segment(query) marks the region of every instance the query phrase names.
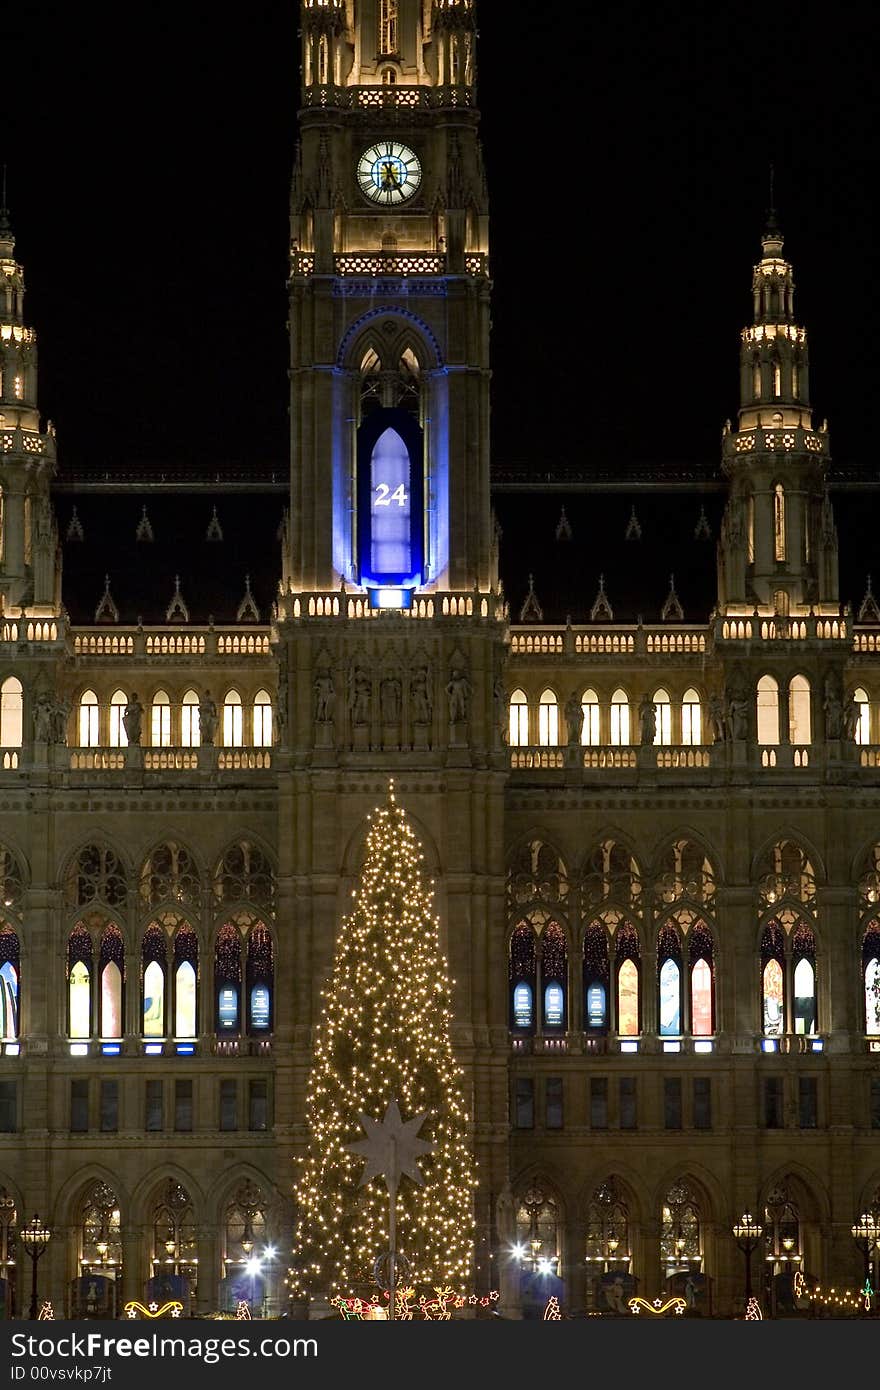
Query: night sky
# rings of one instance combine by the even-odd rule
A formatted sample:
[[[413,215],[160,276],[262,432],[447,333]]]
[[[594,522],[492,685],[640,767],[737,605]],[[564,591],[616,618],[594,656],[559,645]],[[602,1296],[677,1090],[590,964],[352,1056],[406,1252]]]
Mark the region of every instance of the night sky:
[[[767,203],[768,164],[776,164],[777,207],[797,279],[796,311],[810,331],[813,407],[829,419],[834,460],[877,476],[873,422],[877,317],[875,19],[869,6],[531,3],[483,0],[480,15],[480,101],[493,216],[494,460],[551,468],[679,463],[715,466],[722,422],[736,410],[738,332],[750,315],[749,287]],[[293,0],[252,0],[233,24],[224,6],[166,0],[139,7],[30,0],[4,16],[0,156],[8,165],[9,204],[28,280],[27,316],[41,336],[41,407],[56,423],[63,467],[286,467],[286,342],[287,206],[298,91],[297,7]]]

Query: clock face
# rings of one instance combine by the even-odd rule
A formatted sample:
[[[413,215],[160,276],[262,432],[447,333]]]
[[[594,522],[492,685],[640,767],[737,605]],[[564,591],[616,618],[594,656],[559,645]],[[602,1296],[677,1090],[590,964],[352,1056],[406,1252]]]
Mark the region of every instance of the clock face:
[[[381,205],[397,205],[411,198],[418,188],[421,180],[421,167],[418,157],[410,148],[398,141],[384,140],[366,149],[358,161],[357,176],[360,188],[366,197]]]

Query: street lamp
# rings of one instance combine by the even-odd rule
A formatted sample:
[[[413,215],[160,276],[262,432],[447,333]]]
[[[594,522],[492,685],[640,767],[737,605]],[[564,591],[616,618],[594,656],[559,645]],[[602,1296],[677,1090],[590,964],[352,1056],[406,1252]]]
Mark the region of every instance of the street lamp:
[[[858,1222],[851,1227],[851,1234],[858,1248],[863,1252],[865,1263],[865,1274],[866,1288],[870,1285],[872,1270],[872,1255],[880,1240],[880,1224],[874,1212],[867,1211],[862,1213]]]
[[[36,1213],[29,1223],[22,1228],[21,1237],[24,1247],[32,1262],[32,1285],[29,1317],[32,1321],[37,1319],[37,1262],[46,1249],[51,1236],[51,1231]]]
[[[754,1220],[750,1212],[744,1212],[737,1223],[732,1227],[732,1233],[739,1249],[743,1252],[745,1259],[745,1297],[747,1301],[752,1295],[751,1270],[751,1257],[763,1234],[763,1226]]]

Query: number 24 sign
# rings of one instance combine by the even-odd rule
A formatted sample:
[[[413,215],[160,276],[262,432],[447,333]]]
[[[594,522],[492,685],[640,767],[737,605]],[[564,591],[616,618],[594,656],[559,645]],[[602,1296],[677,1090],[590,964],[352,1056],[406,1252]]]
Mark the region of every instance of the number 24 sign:
[[[379,482],[375,488],[374,507],[389,506],[395,501],[400,508],[405,507],[408,500],[404,482],[392,491],[388,484]]]

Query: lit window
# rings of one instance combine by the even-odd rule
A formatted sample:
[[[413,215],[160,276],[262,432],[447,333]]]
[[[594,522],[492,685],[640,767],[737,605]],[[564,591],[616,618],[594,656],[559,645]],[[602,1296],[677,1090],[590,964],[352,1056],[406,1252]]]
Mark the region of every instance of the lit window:
[[[183,747],[198,747],[200,742],[199,697],[195,691],[189,689],[183,697],[181,708],[181,741]]]
[[[542,693],[539,704],[539,742],[541,746],[556,746],[558,742],[558,704],[555,694],[549,689]]]
[[[118,1039],[123,1035],[123,1017],[122,1004],[125,960],[124,943],[120,928],[111,922],[105,929],[101,937],[99,962],[100,980],[100,1036],[105,1039]]]
[[[627,923],[619,925],[615,933],[616,995],[616,1022],[617,1032],[620,1037],[638,1037],[640,1030],[640,951],[638,934],[633,926]]]
[[[880,957],[875,953],[880,942],[880,934],[875,923],[866,930],[863,944],[864,997],[865,1009],[865,1022],[866,1034],[874,1036],[880,1035]]]
[[[789,686],[789,740],[791,744],[805,745],[811,743],[811,703],[809,682],[803,675],[796,675],[791,680]]]
[[[666,691],[661,689],[655,692],[653,699],[655,714],[655,726],[654,745],[669,745],[671,741],[671,705],[669,696]]]
[[[759,362],[755,362],[753,366],[753,396],[755,400],[759,400],[761,396],[762,385],[761,376],[761,368]]]
[[[169,696],[163,691],[158,691],[153,697],[151,713],[151,744],[155,747],[166,747],[171,745],[171,710]]]
[[[785,512],[785,504],[784,489],[781,483],[777,483],[774,488],[774,560],[784,562],[786,558]]]
[[[865,745],[870,743],[870,704],[868,695],[863,688],[857,688],[852,696],[858,710],[858,722],[856,728],[856,742]]]
[[[19,1034],[20,949],[18,935],[9,927],[0,920],[0,1043],[14,1042]]]
[[[517,689],[511,696],[509,714],[509,742],[512,747],[527,746],[529,741],[528,724],[528,705],[525,693]]]
[[[14,379],[14,392],[15,398],[19,400],[23,399],[24,393],[24,379],[21,374],[17,374]]]
[[[72,1039],[88,1039],[91,1035],[91,985],[93,966],[93,944],[89,933],[80,922],[71,932],[68,940],[67,963],[68,985],[68,1036]]]
[[[143,1036],[147,1038],[160,1038],[165,1036],[165,994],[167,951],[167,938],[162,927],[154,923],[145,930],[142,942],[142,1002]]]
[[[225,747],[242,747],[243,737],[242,703],[240,695],[236,691],[232,690],[225,696],[223,712],[223,742]]]
[[[781,394],[781,368],[778,361],[774,361],[773,366],[773,393],[775,398],[779,398]]]
[[[176,1039],[196,1038],[198,963],[198,939],[192,927],[186,924],[177,931],[174,940],[173,968],[174,972],[174,1031]]]
[[[687,745],[699,745],[702,741],[702,726],[700,697],[697,692],[692,688],[685,692],[682,702],[682,744]]]
[[[0,747],[21,747],[23,735],[23,704],[22,685],[18,678],[10,676],[0,685]]]
[[[793,362],[792,367],[792,397],[796,402],[799,392],[799,370],[797,364]]]
[[[273,738],[272,719],[272,706],[270,697],[267,692],[263,690],[256,695],[254,703],[253,718],[253,742],[256,747],[268,747],[272,745]]]
[[[245,965],[248,1033],[259,1035],[268,1033],[272,1026],[274,971],[274,955],[272,937],[267,927],[261,923],[253,925],[248,935]]]
[[[582,699],[583,722],[582,729],[582,744],[587,745],[597,745],[600,741],[600,714],[598,696],[594,690],[589,689],[584,692]]]
[[[397,53],[399,44],[398,33],[398,0],[379,0],[379,54],[386,55]]]
[[[772,676],[766,675],[760,678],[757,688],[757,740],[760,745],[775,745],[779,743],[779,723],[778,686],[776,681]]]
[[[110,747],[127,747],[128,741],[124,726],[123,717],[128,701],[127,695],[122,690],[118,690],[111,695],[110,708]]]
[[[623,690],[619,689],[612,694],[610,712],[610,732],[612,745],[628,745],[630,741],[630,708],[627,695]]]
[[[97,747],[99,742],[99,708],[96,694],[89,689],[81,697],[79,707],[79,747]]]

